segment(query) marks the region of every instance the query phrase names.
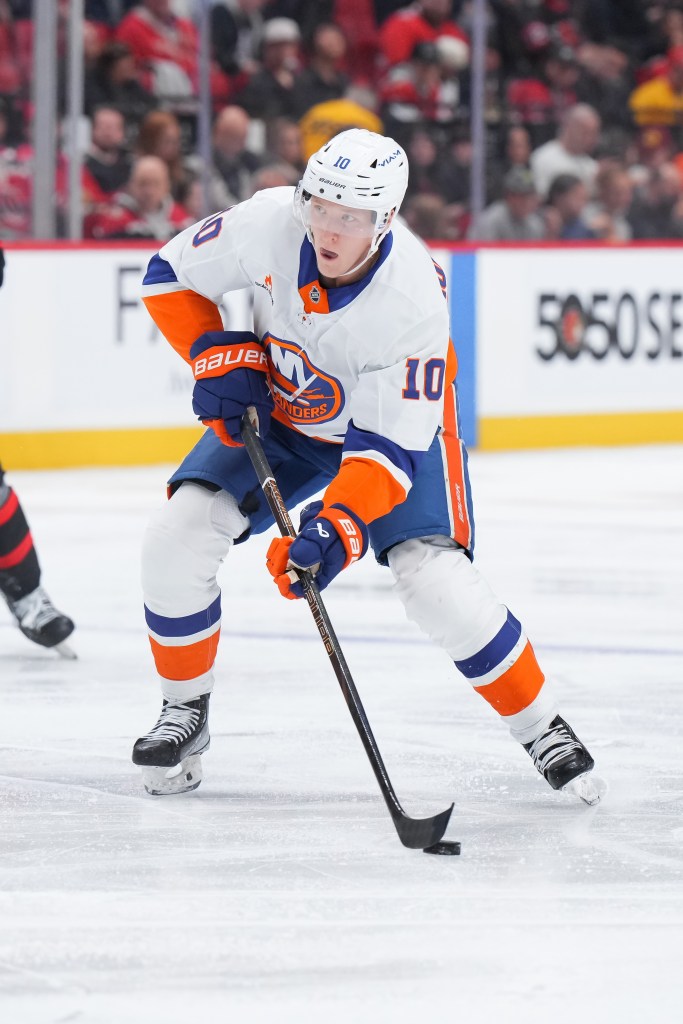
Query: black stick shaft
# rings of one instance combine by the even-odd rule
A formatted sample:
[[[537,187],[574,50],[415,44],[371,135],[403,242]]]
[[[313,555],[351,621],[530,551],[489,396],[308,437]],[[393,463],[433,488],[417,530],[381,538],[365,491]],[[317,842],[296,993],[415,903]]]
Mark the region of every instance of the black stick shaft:
[[[411,848],[424,848],[438,842],[444,834],[453,806],[433,818],[414,819],[405,814],[395,793],[374,737],[359,695],[317,586],[309,570],[300,573],[306,599],[360,737],[399,836],[404,845]],[[243,417],[241,429],[242,438],[261,486],[277,525],[283,536],[295,537],[296,533],[258,435],[251,423],[248,411]]]

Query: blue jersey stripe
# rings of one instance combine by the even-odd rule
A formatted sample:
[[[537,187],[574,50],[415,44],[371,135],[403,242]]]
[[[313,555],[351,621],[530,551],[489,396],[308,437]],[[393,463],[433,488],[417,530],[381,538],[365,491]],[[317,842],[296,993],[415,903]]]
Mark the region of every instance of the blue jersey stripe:
[[[221,616],[221,600],[220,595],[207,609],[186,616],[176,617],[167,617],[151,612],[145,605],[145,616],[148,627],[153,632],[161,636],[174,637],[188,636],[206,630],[217,622]]]
[[[347,430],[343,449],[343,453],[358,451],[374,450],[386,457],[412,481],[419,465],[426,453],[421,451],[415,451],[404,449],[384,436],[357,428],[352,419]]]
[[[150,260],[144,280],[142,285],[151,285],[163,283],[170,283],[177,282],[177,278],[170,264],[156,253]]]
[[[477,653],[468,659],[455,662],[456,667],[468,678],[478,678],[491,671],[504,660],[517,643],[522,632],[520,623],[508,609],[506,621],[494,638]]]

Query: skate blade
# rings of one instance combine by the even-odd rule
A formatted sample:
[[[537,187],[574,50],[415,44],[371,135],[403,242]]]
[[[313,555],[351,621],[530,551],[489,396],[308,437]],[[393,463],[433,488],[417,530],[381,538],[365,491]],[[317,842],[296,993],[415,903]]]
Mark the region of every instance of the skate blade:
[[[169,768],[163,767],[144,766],[142,769],[143,785],[148,794],[156,796],[161,795],[172,795],[193,791],[200,785],[202,778],[201,755],[195,754],[187,757],[177,765]]]
[[[574,779],[564,787],[563,791],[575,796],[591,807],[598,804],[606,793],[606,785],[602,779],[591,772],[589,772]]]
[[[78,660],[78,656],[71,646],[65,642],[63,642],[54,646],[54,649],[60,657],[66,660]]]

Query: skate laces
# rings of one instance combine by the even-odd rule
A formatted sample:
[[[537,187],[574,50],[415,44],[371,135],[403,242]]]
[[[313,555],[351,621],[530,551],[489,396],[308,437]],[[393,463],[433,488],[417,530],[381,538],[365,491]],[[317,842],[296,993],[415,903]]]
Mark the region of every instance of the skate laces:
[[[583,745],[568,732],[567,726],[563,723],[558,723],[557,725],[551,726],[549,730],[527,745],[527,749],[539,771],[544,772],[558,762],[577,750],[583,750]]]
[[[182,741],[191,735],[199,720],[200,711],[187,704],[174,704],[168,703],[163,709],[159,719],[148,735],[157,739],[169,739],[175,741]]]
[[[34,631],[39,631],[56,618],[60,617],[61,613],[54,607],[45,591],[39,586],[36,590],[17,601],[12,603],[11,608],[22,628]]]

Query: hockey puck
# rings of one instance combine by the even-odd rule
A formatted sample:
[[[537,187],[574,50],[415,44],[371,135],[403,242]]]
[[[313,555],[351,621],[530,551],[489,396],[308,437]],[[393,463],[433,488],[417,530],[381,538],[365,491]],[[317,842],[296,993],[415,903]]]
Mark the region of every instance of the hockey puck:
[[[423,849],[423,852],[430,854],[450,856],[460,855],[461,849],[461,844],[457,841],[441,841]]]

